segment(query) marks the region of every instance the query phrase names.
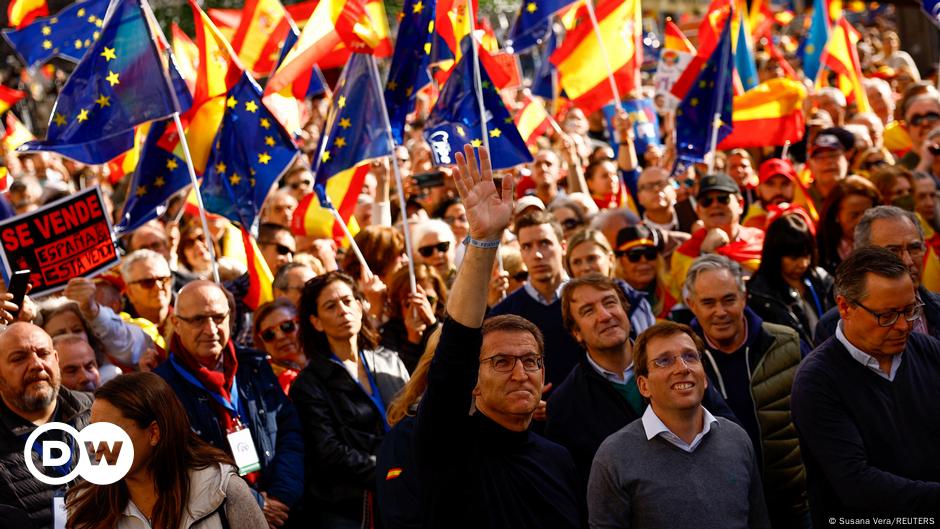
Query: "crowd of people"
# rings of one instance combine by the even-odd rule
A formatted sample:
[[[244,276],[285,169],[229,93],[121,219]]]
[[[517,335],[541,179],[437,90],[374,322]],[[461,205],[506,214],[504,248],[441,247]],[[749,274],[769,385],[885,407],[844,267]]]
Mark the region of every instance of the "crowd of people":
[[[804,140],[782,151],[778,146],[711,153],[709,161],[675,173],[674,112],[660,106],[662,142],[637,153],[633,118],[620,110],[609,132],[600,116],[569,107],[533,147],[533,163],[494,173],[485,147],[456,154],[456,166],[434,168],[418,114],[393,159],[373,160],[358,199],[354,242],[293,231],[298,204],[313,191],[312,157],[329,99],[310,101],[301,155],[265,200],[254,236],[272,276],[273,299],[252,310],[245,302],[249,271],[239,230],[223,217],[209,215],[208,229],[176,199],[159,218],[121,237],[121,265],[97,277],[73,277],[63,291],[14,304],[9,293],[0,301],[0,526],[27,528],[388,528],[437,527],[745,528],[802,529],[875,523],[877,517],[903,517],[909,525],[930,526],[940,521],[940,287],[940,94],[905,52],[886,17],[861,30],[859,50],[871,112],[861,112],[836,88],[809,90]],[[39,425],[60,421],[78,429],[102,420],[122,427],[134,443],[134,462],[123,481],[102,487],[79,479],[60,487],[42,484],[27,470],[25,440]],[[0,218],[26,213],[84,187],[99,185],[110,213],[120,213],[128,179],[109,179],[108,166],[87,166],[50,154],[5,152],[2,160],[12,182],[0,199]],[[786,75],[771,56],[758,53],[760,80]],[[39,76],[27,107],[39,118],[48,113]],[[392,162],[399,165],[406,204],[398,203]],[[46,471],[64,476],[76,462],[72,462]],[[443,179],[414,178],[439,169]],[[71,442],[55,431],[41,438]],[[64,496],[64,515],[53,506]]]

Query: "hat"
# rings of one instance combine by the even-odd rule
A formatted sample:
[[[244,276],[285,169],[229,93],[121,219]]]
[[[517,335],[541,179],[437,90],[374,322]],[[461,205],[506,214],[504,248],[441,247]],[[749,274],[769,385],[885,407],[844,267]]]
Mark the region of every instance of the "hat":
[[[838,150],[847,151],[853,148],[855,144],[855,139],[853,134],[849,131],[840,127],[831,127],[822,130],[816,136],[810,148],[810,155],[821,150]]]
[[[663,239],[658,230],[640,222],[634,226],[626,227],[618,231],[616,241],[616,251],[626,251],[636,247],[647,246],[654,247],[661,251],[663,247]]]
[[[772,158],[763,162],[759,169],[759,182],[762,183],[777,175],[782,175],[792,181],[796,181],[797,177],[796,173],[792,165],[787,161],[780,158]]]
[[[526,195],[517,200],[514,209],[514,215],[519,215],[528,207],[536,207],[543,212],[545,209],[544,203],[537,196],[531,195]]]
[[[733,194],[740,193],[739,187],[732,177],[724,173],[717,173],[702,177],[699,181],[699,190],[696,196],[697,199],[702,197],[708,192],[715,191],[719,191]]]

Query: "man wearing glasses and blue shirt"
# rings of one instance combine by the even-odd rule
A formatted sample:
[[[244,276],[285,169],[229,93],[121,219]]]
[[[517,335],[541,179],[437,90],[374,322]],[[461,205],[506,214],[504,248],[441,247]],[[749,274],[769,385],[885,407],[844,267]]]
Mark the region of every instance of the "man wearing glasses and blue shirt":
[[[913,330],[924,312],[907,265],[891,251],[877,246],[858,249],[837,267],[835,283],[836,300],[841,319],[835,335],[822,343],[802,364],[794,381],[791,406],[794,422],[800,436],[801,450],[807,469],[809,498],[814,527],[830,527],[841,518],[870,519],[876,516],[928,517],[920,525],[934,525],[940,512],[940,342]]]

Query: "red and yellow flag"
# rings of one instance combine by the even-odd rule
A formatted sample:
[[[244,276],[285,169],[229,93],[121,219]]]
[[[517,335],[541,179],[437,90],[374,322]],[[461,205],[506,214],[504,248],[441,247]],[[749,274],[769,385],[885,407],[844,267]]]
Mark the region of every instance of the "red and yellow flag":
[[[31,23],[35,18],[42,17],[49,15],[48,5],[46,0],[10,0],[7,8],[8,26],[19,29]]]
[[[5,112],[26,96],[25,92],[0,85],[0,114]]]
[[[625,97],[631,90],[638,88],[639,68],[642,62],[642,46],[638,44],[642,30],[640,0],[601,0],[596,7],[595,13],[599,32],[609,64],[604,64],[604,58],[586,6],[581,6],[573,17],[575,21],[561,45],[551,56],[550,60],[557,68],[560,84],[574,104],[589,113],[601,108],[614,98],[608,72],[613,72],[614,79],[621,97]]]
[[[276,65],[281,46],[284,42],[290,29],[291,21],[284,7],[279,0],[246,0],[239,25],[231,40],[232,47],[246,69],[256,77],[266,77],[272,72]]]
[[[763,83],[739,96],[733,98],[733,132],[718,145],[718,150],[784,145],[787,141],[795,143],[801,140],[804,132],[804,117],[802,107],[807,94],[802,83],[788,79],[778,78]]]
[[[867,112],[871,110],[866,91],[862,83],[862,76],[860,62],[857,50],[857,45],[861,36],[843,16],[832,27],[832,31],[828,43],[821,56],[820,64],[836,74],[837,79],[835,85],[846,97],[848,103],[855,102],[858,112]],[[829,77],[825,71],[821,71],[817,78],[817,88],[827,85]]]
[[[667,18],[664,30],[664,41],[663,48],[687,53],[695,55],[696,49],[684,34],[679,27],[675,24],[671,18]]]
[[[242,299],[251,310],[255,310],[261,305],[274,299],[272,287],[273,275],[262,255],[257,243],[245,227],[241,227],[241,233],[245,251],[249,277],[249,290]]]
[[[171,26],[172,45],[171,44],[177,68],[186,83],[191,94],[195,92],[195,87],[197,76],[197,66],[199,59],[199,49],[196,45],[179,27],[175,22]]]
[[[540,100],[526,95],[524,96],[524,105],[520,111],[515,115],[515,121],[520,134],[527,146],[534,144],[537,140],[551,125],[551,118]]]
[[[291,230],[296,235],[304,235],[316,238],[332,238],[339,245],[348,246],[349,242],[344,233],[341,226],[337,224],[333,215],[328,209],[322,207],[315,193],[309,193],[300,202],[292,218]],[[370,168],[370,161],[365,161],[335,175],[326,182],[326,192],[342,219],[349,219],[346,226],[354,237],[360,229],[353,213],[358,200],[358,195]]]
[[[2,138],[2,143],[3,151],[7,153],[13,152],[14,150],[25,142],[35,140],[35,138],[21,121],[12,113],[7,113],[5,119],[5,126],[6,130]]]

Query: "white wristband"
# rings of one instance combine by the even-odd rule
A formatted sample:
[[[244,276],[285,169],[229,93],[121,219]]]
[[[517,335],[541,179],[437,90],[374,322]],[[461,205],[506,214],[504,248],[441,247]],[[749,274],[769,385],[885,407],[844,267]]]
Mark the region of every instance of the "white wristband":
[[[489,249],[498,248],[500,244],[500,239],[492,240],[478,240],[474,239],[467,235],[463,241],[463,244],[480,248],[485,249]]]

